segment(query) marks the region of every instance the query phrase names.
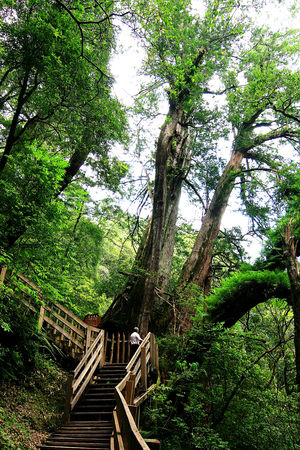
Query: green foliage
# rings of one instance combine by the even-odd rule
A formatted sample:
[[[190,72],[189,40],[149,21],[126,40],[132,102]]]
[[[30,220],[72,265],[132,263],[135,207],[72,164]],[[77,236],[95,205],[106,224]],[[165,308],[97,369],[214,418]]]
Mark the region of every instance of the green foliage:
[[[93,176],[104,186],[116,190],[120,180],[127,170],[127,166],[108,154],[114,142],[126,142],[126,123],[125,112],[119,102],[112,96],[109,72],[104,73],[108,68],[108,61],[113,43],[113,29],[106,15],[112,12],[110,4],[106,2],[101,7],[88,1],[82,2],[74,1],[68,7],[55,1],[45,2],[30,1],[3,2],[1,15],[2,19],[0,28],[1,46],[0,56],[2,69],[0,86],[1,92],[0,116],[1,128],[0,138],[3,150],[0,155],[0,186],[4,201],[0,208],[1,226],[1,243],[4,248],[10,248],[14,243],[29,227],[33,227],[44,213],[51,215],[51,209],[60,192],[66,188],[85,163],[93,168]],[[93,183],[92,177],[81,175],[81,182]]]
[[[141,241],[143,232],[146,226],[145,221],[125,213],[121,208],[108,199],[101,202],[97,213],[99,225],[104,235],[102,250],[102,256],[97,269],[99,276],[97,286],[98,292],[104,292],[106,296],[112,300],[116,293],[120,292],[123,287],[126,280],[125,274],[131,272],[137,249]]]
[[[211,310],[218,304],[226,304],[227,300],[241,297],[251,290],[258,298],[263,289],[266,285],[271,286],[281,286],[288,291],[289,285],[288,275],[285,272],[259,271],[246,270],[245,272],[238,272],[228,279],[225,280],[221,287],[217,288],[214,294],[210,295],[207,299],[208,309]]]
[[[18,294],[18,286],[15,287],[15,294],[9,288],[1,286],[0,299],[0,321],[1,325],[0,330],[0,379],[19,379],[26,378],[39,364],[41,351],[45,350],[45,343],[42,335],[38,332],[36,320],[27,307],[21,303],[18,297],[21,293]]]
[[[223,330],[221,326],[207,327],[195,327],[184,336],[166,338],[160,341],[160,349],[162,365],[162,376],[165,375],[166,363],[169,374],[166,383],[156,388],[145,416],[145,428],[150,431],[146,433],[161,439],[162,449],[178,449],[187,448],[214,449],[218,448],[235,449],[244,448],[255,449],[259,448],[282,449],[297,448],[300,438],[297,423],[298,394],[294,393],[293,337],[292,314],[285,302],[274,301],[268,305],[263,305],[255,309],[236,326],[234,331]]]

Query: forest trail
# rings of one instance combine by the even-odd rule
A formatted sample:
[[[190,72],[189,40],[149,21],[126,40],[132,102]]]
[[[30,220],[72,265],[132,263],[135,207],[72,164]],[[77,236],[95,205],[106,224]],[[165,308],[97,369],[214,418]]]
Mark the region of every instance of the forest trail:
[[[105,449],[118,450],[125,449],[136,450],[160,449],[159,441],[149,439],[149,446],[139,432],[140,407],[154,386],[159,374],[158,353],[158,346],[152,333],[148,333],[132,358],[130,360],[130,339],[123,333],[110,334],[105,331],[87,324],[62,305],[57,303],[42,302],[42,291],[22,275],[17,275],[19,301],[37,318],[39,328],[45,330],[48,336],[57,346],[78,363],[74,371],[69,376],[67,385],[64,418],[64,425],[49,437],[39,448],[44,449]],[[2,282],[13,285],[14,281],[2,272]],[[32,293],[32,289],[38,294],[40,302],[38,304]]]

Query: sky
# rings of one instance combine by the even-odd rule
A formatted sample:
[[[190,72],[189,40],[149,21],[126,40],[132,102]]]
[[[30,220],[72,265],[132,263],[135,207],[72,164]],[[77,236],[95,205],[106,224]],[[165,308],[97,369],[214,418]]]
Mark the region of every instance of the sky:
[[[138,92],[141,78],[137,75],[143,58],[143,52],[142,48],[138,47],[136,40],[131,37],[129,30],[122,26],[121,31],[118,36],[118,50],[112,60],[111,67],[115,82],[113,89],[115,94],[125,105],[129,107],[133,105],[134,97]],[[267,1],[265,5],[256,17],[256,22],[261,26],[267,25],[274,30],[282,31],[286,28],[299,27],[300,18],[299,14],[293,17],[287,12],[287,4],[291,5],[292,1],[284,1],[280,3],[273,1]],[[238,212],[240,201],[236,196],[232,195],[229,205],[224,215],[221,227],[229,229],[238,224],[241,228],[243,233],[246,233],[250,225],[250,219]],[[183,194],[181,200],[180,215],[184,216],[184,219],[193,224],[194,229],[199,229],[201,222],[199,215],[199,208],[196,208],[190,204],[186,194]],[[245,243],[245,247],[252,261],[259,256],[262,242],[256,238],[251,238]],[[160,127],[164,119],[163,114],[166,114],[168,107],[167,102],[162,102],[160,109],[161,114],[152,125],[152,139],[158,136]],[[123,158],[133,165],[135,171],[138,177],[142,171],[140,163],[134,162],[129,154],[124,154]],[[122,207],[129,210],[132,214],[136,212],[136,207],[123,200]],[[123,151],[120,147],[116,147],[114,151],[117,156],[122,158]],[[193,8],[197,9],[201,4],[201,0],[193,0]],[[106,195],[102,190],[95,195],[100,198]],[[228,158],[230,151],[230,145],[227,144],[227,149],[228,155],[223,155]],[[149,143],[149,146],[154,145],[154,141]]]

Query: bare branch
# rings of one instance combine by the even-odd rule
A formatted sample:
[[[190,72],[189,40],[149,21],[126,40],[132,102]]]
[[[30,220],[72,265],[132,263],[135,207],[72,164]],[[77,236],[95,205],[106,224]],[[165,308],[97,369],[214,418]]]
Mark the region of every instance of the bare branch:
[[[192,188],[192,190],[193,190],[200,201],[205,212],[206,212],[206,208],[207,209],[205,204],[201,196],[193,184],[185,178],[183,180],[188,186]]]

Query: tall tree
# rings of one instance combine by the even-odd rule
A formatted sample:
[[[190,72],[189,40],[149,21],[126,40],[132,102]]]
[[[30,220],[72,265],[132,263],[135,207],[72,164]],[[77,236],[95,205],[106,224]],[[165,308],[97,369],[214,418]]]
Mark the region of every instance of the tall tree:
[[[113,12],[111,2],[105,2],[101,5],[88,1],[81,2],[76,0],[66,3],[57,0],[41,2],[31,1],[2,2],[1,19],[1,77],[0,81],[1,97],[1,128],[0,179],[4,198],[9,196],[12,180],[21,180],[17,189],[24,200],[21,208],[17,198],[9,197],[11,211],[1,225],[1,244],[5,250],[10,248],[28,227],[34,217],[67,187],[86,162],[94,168],[102,183],[112,187],[126,168],[108,155],[114,141],[123,141],[126,124],[123,108],[111,94],[112,79],[108,69],[108,63],[114,39],[114,29],[109,21]],[[53,163],[55,158],[61,169],[58,180],[48,185],[47,196],[42,177],[38,174],[44,162],[37,154],[48,154]],[[29,191],[30,183],[34,182],[36,195]],[[41,188],[46,196],[43,200],[38,194]],[[4,200],[2,212],[3,214],[7,205]],[[30,202],[25,201],[29,194]],[[44,167],[45,173],[50,168]],[[22,185],[28,192],[22,190]]]
[[[136,266],[145,273],[129,284],[131,291],[126,291],[126,301],[116,300],[106,316],[106,321],[118,320],[116,316],[123,312],[121,322],[126,318],[130,324],[136,320],[146,333],[150,321],[157,292],[162,298],[167,290],[174,246],[173,241],[177,216],[177,206],[183,182],[190,168],[190,149],[186,138],[190,125],[202,127],[211,115],[205,106],[205,94],[213,93],[209,83],[213,76],[219,76],[223,81],[222,93],[227,93],[227,102],[223,112],[223,123],[231,125],[234,133],[231,158],[219,180],[212,199],[208,206],[192,252],[183,267],[179,281],[179,295],[191,282],[203,287],[210,268],[213,245],[219,232],[222,218],[237,177],[243,174],[242,160],[256,161],[259,170],[268,170],[275,164],[267,150],[270,143],[283,139],[297,140],[299,119],[296,114],[296,103],[300,93],[296,89],[300,77],[293,67],[287,67],[288,62],[292,63],[297,44],[297,36],[274,34],[258,30],[251,35],[247,32],[246,50],[241,49],[240,45],[232,46],[243,32],[242,11],[238,10],[241,20],[237,23],[232,18],[234,5],[216,2],[209,4],[203,19],[192,17],[188,3],[169,5],[167,1],[157,5],[157,14],[152,13],[152,23],[146,22],[144,35],[149,43],[148,70],[156,75],[156,81],[167,84],[169,111],[159,136],[156,151],[155,179],[151,225],[149,233],[145,239],[143,249],[138,255]],[[152,318],[151,327],[155,327],[156,318]]]
[[[226,116],[232,126],[234,137],[231,156],[218,182],[211,202],[205,215],[191,254],[183,266],[179,282],[180,286],[192,283],[203,286],[209,271],[211,262],[213,245],[220,229],[221,221],[236,180],[248,168],[242,166],[243,160],[256,162],[252,169],[269,170],[276,167],[276,162],[270,154],[270,145],[280,139],[297,141],[299,137],[299,119],[296,106],[299,99],[299,74],[295,69],[286,67],[291,63],[295,53],[295,36],[291,33],[284,35],[270,35],[263,31],[257,31],[251,41],[252,49],[241,54],[237,71],[231,71],[225,74],[226,85],[229,90],[227,96],[229,101]]]
[[[145,64],[145,73],[152,75],[157,83],[165,86],[169,105],[169,111],[160,132],[157,142],[155,164],[155,177],[153,197],[153,211],[148,231],[134,265],[139,274],[133,282],[129,282],[130,292],[128,301],[128,288],[126,288],[126,304],[122,299],[122,294],[113,304],[104,319],[108,323],[116,321],[131,324],[137,321],[143,332],[147,332],[157,289],[168,291],[179,203],[182,185],[190,166],[189,127],[194,121],[204,126],[210,113],[204,107],[203,94],[212,76],[228,63],[231,45],[243,33],[242,14],[240,22],[235,22],[233,18],[236,7],[232,2],[208,2],[205,16],[201,19],[192,15],[189,0],[182,0],[174,2],[164,0],[147,5],[147,10],[142,9],[140,22],[136,26],[136,33],[142,38],[147,50],[147,58]],[[202,108],[199,114],[196,107]]]

